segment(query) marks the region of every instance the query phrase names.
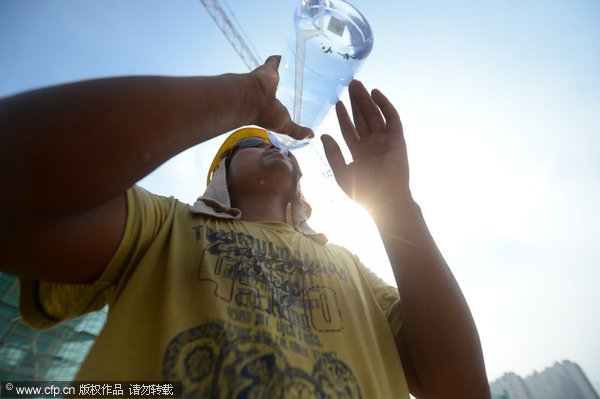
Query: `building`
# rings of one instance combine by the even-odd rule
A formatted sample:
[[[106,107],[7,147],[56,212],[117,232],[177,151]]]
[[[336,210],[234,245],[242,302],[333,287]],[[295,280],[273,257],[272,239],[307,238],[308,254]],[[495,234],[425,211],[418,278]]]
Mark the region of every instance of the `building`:
[[[541,372],[535,372],[531,375],[523,378],[514,373],[508,373],[497,379],[490,384],[493,399],[562,399],[566,398],[573,399],[600,399],[600,397],[582,370],[577,364],[567,360],[561,362],[557,362],[551,367],[547,368]]]
[[[19,316],[18,307],[19,285],[15,276],[0,272],[0,380],[39,380],[68,381],[72,380],[86,356],[105,322],[107,309],[93,313],[43,331],[33,330],[26,325]]]

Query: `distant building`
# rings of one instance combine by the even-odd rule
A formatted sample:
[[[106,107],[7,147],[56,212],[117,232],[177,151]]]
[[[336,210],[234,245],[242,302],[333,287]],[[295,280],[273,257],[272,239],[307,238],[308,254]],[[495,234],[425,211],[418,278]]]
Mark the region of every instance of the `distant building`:
[[[27,326],[19,316],[18,307],[19,283],[15,276],[5,273],[0,273],[0,380],[43,380],[66,381],[73,379],[105,322],[107,309],[97,312],[91,313],[43,331],[33,330]]]
[[[581,369],[577,364],[567,360],[561,362],[557,362],[551,367],[547,368],[541,372],[535,372],[530,376],[523,378],[514,373],[508,373],[497,379],[490,384],[493,399],[600,399],[600,397]]]

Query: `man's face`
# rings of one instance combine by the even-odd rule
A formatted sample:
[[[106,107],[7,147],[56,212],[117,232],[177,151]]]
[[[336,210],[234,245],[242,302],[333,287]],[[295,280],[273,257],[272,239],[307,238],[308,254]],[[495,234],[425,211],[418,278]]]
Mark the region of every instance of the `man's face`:
[[[227,179],[229,190],[244,192],[255,189],[273,191],[279,191],[287,193],[295,193],[298,173],[295,162],[291,159],[289,155],[285,154],[268,142],[265,141],[255,146],[243,148],[236,146],[228,156]]]

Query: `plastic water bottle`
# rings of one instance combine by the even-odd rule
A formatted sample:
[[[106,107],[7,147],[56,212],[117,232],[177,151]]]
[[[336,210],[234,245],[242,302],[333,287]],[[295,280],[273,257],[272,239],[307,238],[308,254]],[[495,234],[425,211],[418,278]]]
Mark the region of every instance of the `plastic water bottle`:
[[[287,39],[279,69],[280,81],[277,92],[277,98],[286,106],[294,122],[315,130],[338,100],[342,91],[348,86],[371,51],[373,44],[373,36],[371,28],[364,16],[350,4],[342,0],[302,0],[296,10],[294,17],[294,26]],[[296,140],[286,135],[274,132],[269,132],[270,141],[279,148],[286,151],[301,148],[308,144],[309,140]]]

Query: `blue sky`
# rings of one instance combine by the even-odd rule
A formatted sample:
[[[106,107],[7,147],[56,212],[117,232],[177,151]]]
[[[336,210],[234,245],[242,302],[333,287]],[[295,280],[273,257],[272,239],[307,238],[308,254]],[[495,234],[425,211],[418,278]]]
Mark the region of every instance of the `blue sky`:
[[[375,37],[374,49],[357,76],[370,88],[380,88],[395,103],[403,119],[410,156],[412,188],[430,227],[464,291],[478,324],[490,380],[509,370],[525,375],[567,358],[579,363],[593,382],[600,383],[600,191],[600,3],[593,0],[422,1],[418,2],[356,0],[352,2],[370,21]],[[247,70],[198,0],[93,0],[68,1],[1,0],[0,5],[0,97],[48,85],[89,78],[123,75],[206,75]],[[325,169],[320,142],[298,152],[305,174],[303,190],[315,209],[313,225],[327,233],[331,240],[348,246],[386,280],[393,279],[373,225],[362,209],[354,207],[335,187],[334,181],[321,175]],[[261,58],[282,50],[296,0],[229,0],[226,4]],[[182,153],[140,183],[147,188],[191,203],[203,190],[206,170],[219,143],[220,137]],[[337,124],[331,114],[318,130],[339,137]]]

